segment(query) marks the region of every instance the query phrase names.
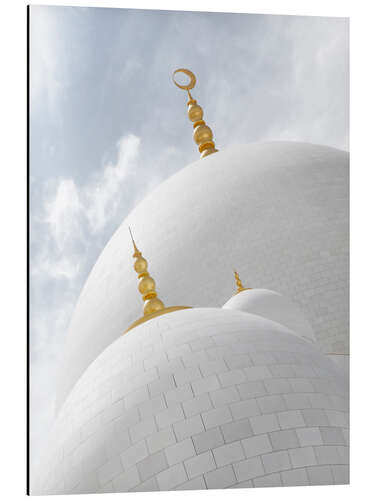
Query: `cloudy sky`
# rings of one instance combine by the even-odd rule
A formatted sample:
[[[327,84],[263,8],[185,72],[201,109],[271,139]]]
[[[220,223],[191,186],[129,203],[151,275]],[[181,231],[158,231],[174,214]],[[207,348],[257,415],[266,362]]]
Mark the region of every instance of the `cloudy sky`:
[[[31,270],[30,304],[31,428],[31,464],[37,460],[54,417],[55,381],[59,358],[74,307],[86,278],[105,244],[132,208],[155,186],[200,156],[192,140],[192,127],[186,115],[186,94],[172,85],[171,74],[175,68],[187,67],[197,74],[197,84],[192,94],[204,108],[206,121],[213,130],[217,148],[222,149],[234,144],[274,140],[305,141],[349,150],[348,102],[349,98],[349,21],[342,18],[274,16],[65,7],[32,7],[30,15],[30,207],[31,227],[30,248]]]

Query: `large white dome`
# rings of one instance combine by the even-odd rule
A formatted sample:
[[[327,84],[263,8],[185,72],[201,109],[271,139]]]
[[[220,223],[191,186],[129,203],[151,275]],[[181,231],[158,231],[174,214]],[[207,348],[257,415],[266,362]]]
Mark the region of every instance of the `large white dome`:
[[[302,339],[277,323],[255,315],[230,309],[199,308],[173,312],[150,320],[120,337],[104,350],[87,369],[71,392],[60,412],[49,440],[49,448],[39,469],[40,473],[31,490],[33,494],[84,493],[109,491],[190,489],[348,483],[348,403],[346,381],[336,366],[311,343]]]
[[[134,209],[108,243],[94,267],[83,289],[73,316],[64,349],[58,393],[59,405],[65,398],[74,384],[90,363],[136,319],[141,315],[141,300],[136,291],[137,279],[132,266],[132,252],[127,225],[132,227],[138,246],[149,261],[151,275],[155,278],[160,296],[167,305],[220,306],[233,294],[232,267],[238,268],[245,286],[273,289],[293,299],[302,309],[325,352],[347,353],[348,345],[348,153],[327,147],[297,143],[279,143],[275,142],[232,147],[191,164],[163,183]]]

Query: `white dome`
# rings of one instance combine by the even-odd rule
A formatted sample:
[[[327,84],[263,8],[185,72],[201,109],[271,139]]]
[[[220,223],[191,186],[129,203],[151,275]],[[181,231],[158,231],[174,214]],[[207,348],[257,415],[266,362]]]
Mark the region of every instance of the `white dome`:
[[[199,308],[170,313],[144,323],[116,340],[91,364],[72,390],[61,410],[49,440],[49,449],[40,468],[39,477],[31,488],[32,494],[83,493],[109,491],[191,489],[311,484],[348,483],[348,401],[345,380],[336,366],[312,344],[292,334],[281,325],[258,316],[230,309]]]
[[[300,307],[313,328],[318,341],[326,352],[347,353],[348,345],[348,153],[327,147],[296,143],[260,143],[232,147],[189,165],[160,185],[132,211],[108,243],[95,265],[81,293],[71,323],[64,348],[57,399],[60,405],[89,364],[135,320],[141,315],[141,300],[136,290],[137,278],[132,266],[132,252],[128,229],[131,225],[138,246],[150,263],[150,274],[155,278],[160,297],[167,306],[180,305],[215,307],[226,302],[232,294],[232,267],[238,268],[245,286],[273,289],[293,299]]]
[[[304,317],[301,312],[295,304],[287,298],[273,291],[264,289],[252,289],[250,290],[245,290],[233,296],[230,300],[226,302],[223,308],[234,309],[258,315],[277,322],[290,329],[298,335],[311,341],[315,341],[314,333],[310,325]]]

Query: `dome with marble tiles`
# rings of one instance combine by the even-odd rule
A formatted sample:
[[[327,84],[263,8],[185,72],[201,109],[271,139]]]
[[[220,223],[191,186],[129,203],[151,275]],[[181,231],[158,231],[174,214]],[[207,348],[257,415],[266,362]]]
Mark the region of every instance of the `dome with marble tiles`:
[[[267,310],[262,316],[234,309],[209,307],[178,310],[150,319],[121,335],[101,352],[78,380],[61,408],[49,438],[49,444],[32,485],[32,494],[53,494],[202,489],[242,487],[286,486],[347,483],[349,479],[348,432],[348,381],[335,363],[326,357],[318,346],[277,322],[266,318]]]
[[[132,249],[127,227],[132,226],[137,242],[149,258],[152,276],[157,281],[159,294],[166,305],[181,305],[218,308],[232,296],[232,269],[235,265],[241,272],[242,279],[252,287],[274,290],[296,304],[310,325],[323,352],[343,356],[348,355],[348,170],[349,156],[347,152],[324,146],[289,142],[270,142],[230,147],[189,165],[162,183],[131,212],[107,244],[92,270],[78,300],[63,349],[58,388],[58,408],[62,405],[77,382],[91,363],[127,329],[141,315],[139,296],[135,291],[137,283],[131,261]],[[300,325],[306,334],[309,327]]]

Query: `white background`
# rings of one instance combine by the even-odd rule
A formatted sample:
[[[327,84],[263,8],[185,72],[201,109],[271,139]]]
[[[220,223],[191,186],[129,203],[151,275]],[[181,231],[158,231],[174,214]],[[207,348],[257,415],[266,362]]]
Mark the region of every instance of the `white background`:
[[[100,2],[92,1],[37,2],[37,4],[151,8],[189,10],[206,10],[274,14],[289,14],[351,17],[351,222],[351,286],[351,344],[352,350],[351,375],[351,486],[324,487],[226,490],[198,492],[136,493],[137,499],[159,498],[163,495],[184,499],[247,498],[250,494],[255,498],[300,499],[301,495],[305,498],[373,498],[375,491],[374,461],[375,457],[374,386],[373,364],[375,341],[373,321],[375,269],[374,202],[375,180],[374,73],[375,47],[373,2],[369,0],[346,1],[342,0],[283,0],[211,1],[205,0],[175,1],[120,1]],[[2,321],[1,338],[0,442],[1,448],[0,458],[1,492],[3,499],[24,498],[26,486],[26,236],[26,1],[15,1],[1,3],[0,49],[1,53],[0,131],[1,161],[0,227],[2,234],[0,248],[1,317]],[[93,495],[86,496],[70,495],[62,498],[99,498]],[[115,498],[109,494],[103,494],[100,499]]]

